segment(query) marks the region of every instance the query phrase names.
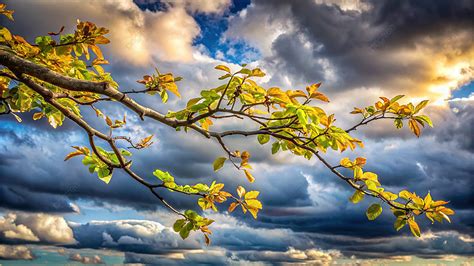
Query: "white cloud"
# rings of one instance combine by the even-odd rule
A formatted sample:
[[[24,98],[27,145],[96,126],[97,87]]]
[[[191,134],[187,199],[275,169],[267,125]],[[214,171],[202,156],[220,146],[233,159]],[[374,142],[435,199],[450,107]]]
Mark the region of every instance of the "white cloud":
[[[272,42],[281,34],[292,30],[293,28],[289,15],[289,10],[285,9],[278,10],[276,13],[266,11],[265,7],[253,4],[252,4],[237,14],[229,18],[229,26],[227,31],[223,35],[222,41],[244,41],[259,50],[264,57],[272,54]]]
[[[104,263],[101,257],[97,255],[91,256],[84,256],[79,253],[75,253],[70,255],[69,260],[73,261],[77,261],[82,263],[83,264],[104,264]]]
[[[32,252],[29,248],[25,246],[13,245],[12,246],[6,245],[1,245],[0,243],[0,259],[19,260],[30,260],[34,259],[34,256]]]
[[[163,1],[173,5],[179,6],[183,6],[191,12],[199,12],[207,14],[221,14],[229,8],[231,4],[231,0],[211,0],[213,1],[205,0],[167,0]]]
[[[164,11],[153,12],[140,10],[138,6],[134,4],[132,0],[119,0],[95,1],[88,0],[84,1],[68,1],[59,3],[55,1],[28,2],[20,1],[9,3],[9,7],[14,9],[17,21],[26,21],[25,16],[39,23],[19,24],[13,25],[22,32],[31,32],[36,34],[55,30],[65,24],[67,30],[73,29],[76,19],[87,20],[91,21],[110,30],[108,36],[112,42],[106,46],[112,51],[112,59],[124,60],[135,65],[146,66],[151,65],[154,57],[167,61],[189,62],[193,60],[193,39],[199,35],[200,29],[197,23],[182,5],[176,5]],[[187,0],[190,9],[208,12],[217,12],[225,3],[205,4]],[[56,20],[43,21],[42,18],[50,16]]]
[[[7,213],[4,217],[0,218],[0,232],[3,233],[4,237],[10,239],[30,241],[39,241],[39,239],[29,228],[22,224],[14,224],[17,217],[14,213]]]
[[[4,237],[8,239],[28,241],[53,243],[56,244],[71,244],[75,242],[71,228],[67,224],[63,217],[53,215],[38,213],[39,214],[17,213],[7,213],[0,221],[0,233],[3,233]]]

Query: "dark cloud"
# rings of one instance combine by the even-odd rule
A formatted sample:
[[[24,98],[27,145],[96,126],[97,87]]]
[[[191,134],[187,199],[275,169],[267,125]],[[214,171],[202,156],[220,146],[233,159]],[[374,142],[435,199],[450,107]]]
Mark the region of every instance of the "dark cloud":
[[[26,189],[21,187],[6,185],[8,186],[0,186],[0,207],[10,209],[26,211],[59,213],[72,212],[77,211],[77,207],[71,204],[66,195],[60,195],[45,193],[39,193],[33,190]]]
[[[453,61],[472,56],[472,48],[469,44],[474,34],[471,26],[474,6],[471,1],[408,1],[387,2],[383,1],[362,1],[368,8],[341,9],[339,5],[324,3],[329,1],[255,1],[254,6],[248,7],[245,14],[233,19],[235,26],[231,25],[228,38],[242,38],[259,46],[270,44],[271,53],[260,61],[274,72],[284,74],[273,76],[272,84],[279,85],[284,84],[284,75],[290,73],[292,84],[306,84],[317,81],[322,81],[329,85],[330,94],[335,95],[339,92],[361,87],[381,87],[387,93],[408,92],[412,95],[422,96],[427,88],[427,83],[447,78],[436,73],[436,66],[429,63],[430,59],[449,66]],[[265,26],[274,28],[274,31],[266,29],[271,34],[261,35],[250,35],[256,22],[262,22],[256,19],[264,20]],[[277,23],[268,23],[268,21],[282,21],[291,26],[286,29]],[[279,32],[274,40],[269,42],[268,38]],[[416,50],[425,51],[414,55]]]

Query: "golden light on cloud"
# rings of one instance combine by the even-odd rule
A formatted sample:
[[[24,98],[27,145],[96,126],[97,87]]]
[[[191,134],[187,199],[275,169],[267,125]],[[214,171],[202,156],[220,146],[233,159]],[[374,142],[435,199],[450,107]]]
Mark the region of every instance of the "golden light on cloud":
[[[465,61],[454,64],[453,66],[448,66],[441,64],[437,64],[436,70],[437,70],[436,76],[439,77],[434,84],[430,84],[428,87],[428,92],[433,94],[434,99],[433,104],[440,105],[445,105],[448,103],[445,101],[452,97],[451,96],[452,92],[467,83],[473,79],[473,72],[469,63]]]

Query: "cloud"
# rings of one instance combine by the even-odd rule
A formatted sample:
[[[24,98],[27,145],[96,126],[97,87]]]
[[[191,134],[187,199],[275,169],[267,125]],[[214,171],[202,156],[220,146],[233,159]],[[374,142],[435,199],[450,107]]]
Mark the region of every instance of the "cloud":
[[[9,213],[1,219],[0,220],[0,230],[3,234],[3,238],[14,239],[29,241],[39,241],[39,239],[29,228],[22,224],[15,224],[15,221],[17,217],[14,213]]]
[[[214,1],[198,0],[166,0],[162,2],[164,2],[174,6],[184,6],[188,10],[193,13],[198,12],[206,14],[221,14],[229,8],[233,1],[227,0],[218,0]]]
[[[158,222],[143,220],[119,220],[117,221],[92,221],[86,224],[79,224],[71,223],[71,227],[74,233],[74,237],[78,242],[77,247],[86,248],[107,248],[125,251],[131,251],[145,253],[166,253],[176,249],[195,249],[201,246],[193,236],[188,241],[183,241],[171,228],[167,228]]]
[[[34,242],[56,244],[70,244],[75,243],[72,230],[68,225],[63,217],[39,213],[35,214],[27,213],[7,213],[0,221],[0,236],[3,241],[16,242],[20,241],[23,242]]]
[[[104,264],[104,263],[101,257],[97,255],[91,256],[83,256],[79,253],[73,253],[75,254],[71,254],[69,258],[70,261],[77,261],[82,263],[83,264]]]
[[[55,30],[65,25],[67,29],[73,29],[76,19],[94,21],[97,25],[105,27],[112,31],[106,36],[110,37],[111,42],[106,50],[111,53],[111,58],[138,66],[151,66],[154,57],[167,61],[189,62],[193,60],[193,40],[200,32],[200,28],[191,15],[186,11],[185,7],[198,11],[209,12],[216,12],[226,6],[225,2],[217,1],[213,4],[208,4],[191,1],[183,1],[184,5],[177,5],[163,11],[151,12],[142,10],[130,0],[124,1],[108,0],[99,2],[91,1],[70,1],[58,4],[53,1],[31,3],[25,4],[20,1],[13,1],[7,3],[10,8],[15,10],[15,22],[8,26],[17,34],[28,36],[33,36]],[[54,16],[56,20],[45,20],[40,17]],[[43,14],[38,16],[32,14]]]
[[[229,28],[224,36],[228,38],[242,40],[253,45],[263,52],[264,57],[258,62],[271,73],[279,73],[271,78],[270,85],[283,85],[287,76],[293,86],[302,86],[317,81],[322,81],[332,89],[328,94],[342,97],[342,93],[359,87],[380,88],[389,96],[395,93],[407,94],[413,97],[427,97],[439,103],[444,99],[449,98],[450,93],[473,78],[472,68],[474,55],[473,47],[467,44],[474,33],[468,25],[474,8],[469,1],[461,1],[454,4],[447,1],[436,1],[432,3],[405,2],[389,3],[374,1],[354,2],[354,6],[346,5],[347,1],[301,1],[297,3],[290,1],[255,1],[252,5],[230,19]],[[251,33],[264,31],[269,33],[259,35]]]
[[[34,256],[32,252],[28,247],[24,246],[15,245],[13,246],[0,244],[0,259],[11,260],[33,260]]]
[[[222,249],[201,251],[201,252],[178,253],[170,254],[166,256],[162,255],[152,255],[132,253],[129,252],[125,253],[125,263],[163,264],[176,265],[202,264],[219,265],[275,265],[286,264],[309,265],[330,265],[341,255],[337,252],[324,252],[316,249],[302,250],[297,250],[291,247],[286,251],[252,251],[232,252]]]

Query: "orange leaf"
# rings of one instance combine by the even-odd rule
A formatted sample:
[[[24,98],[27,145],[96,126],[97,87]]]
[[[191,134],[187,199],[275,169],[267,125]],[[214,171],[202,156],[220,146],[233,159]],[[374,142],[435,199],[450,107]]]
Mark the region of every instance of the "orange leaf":
[[[255,179],[248,170],[244,170],[244,172],[249,182],[252,183],[256,180]]]

